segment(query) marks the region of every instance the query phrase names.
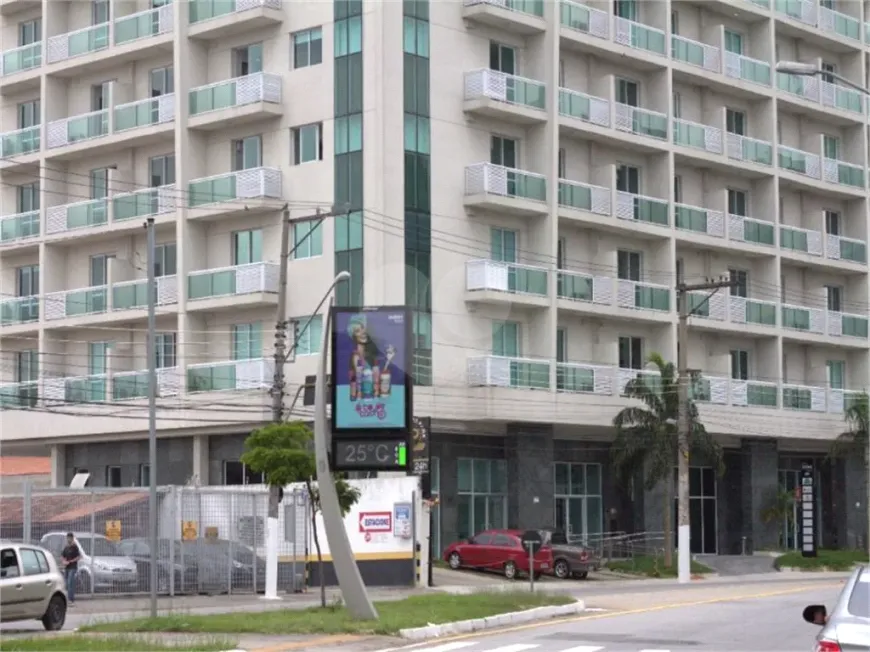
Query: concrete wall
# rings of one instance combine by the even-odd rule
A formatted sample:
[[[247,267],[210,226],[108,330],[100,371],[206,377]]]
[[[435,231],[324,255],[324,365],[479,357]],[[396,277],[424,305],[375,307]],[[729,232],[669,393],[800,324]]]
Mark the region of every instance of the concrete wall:
[[[89,486],[94,487],[106,486],[106,467],[111,466],[121,466],[121,487],[139,486],[140,476],[140,465],[149,461],[148,440],[70,444],[66,445],[64,486],[67,486],[75,474],[75,468],[86,469],[90,473]],[[174,438],[172,439],[159,439],[157,443],[157,482],[162,485],[185,485],[192,475],[193,443],[192,438]]]

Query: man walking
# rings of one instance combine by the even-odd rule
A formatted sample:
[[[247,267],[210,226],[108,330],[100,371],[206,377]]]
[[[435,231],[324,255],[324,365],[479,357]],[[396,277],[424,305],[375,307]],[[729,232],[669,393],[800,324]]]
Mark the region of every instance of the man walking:
[[[69,604],[75,605],[75,589],[76,585],[77,565],[80,558],[80,551],[74,536],[73,532],[67,532],[67,544],[63,550],[61,556],[61,561],[64,568]]]

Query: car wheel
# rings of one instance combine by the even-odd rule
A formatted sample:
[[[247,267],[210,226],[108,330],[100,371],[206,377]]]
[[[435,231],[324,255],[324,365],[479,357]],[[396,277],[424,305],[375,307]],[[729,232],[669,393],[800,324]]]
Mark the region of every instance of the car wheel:
[[[567,561],[561,559],[556,561],[553,568],[555,576],[559,579],[568,579],[570,576],[570,567]]]
[[[449,555],[448,561],[450,568],[454,570],[458,570],[461,566],[461,559],[458,553],[454,552]]]
[[[51,599],[44,615],[42,616],[41,621],[47,631],[60,631],[64,625],[67,607],[66,600],[60,595],[54,595]]]
[[[588,571],[584,571],[580,572],[576,572],[574,576],[578,579],[584,580],[587,579],[588,575]]]
[[[517,568],[514,562],[508,561],[504,566],[504,575],[506,579],[510,580],[514,580],[517,576]]]

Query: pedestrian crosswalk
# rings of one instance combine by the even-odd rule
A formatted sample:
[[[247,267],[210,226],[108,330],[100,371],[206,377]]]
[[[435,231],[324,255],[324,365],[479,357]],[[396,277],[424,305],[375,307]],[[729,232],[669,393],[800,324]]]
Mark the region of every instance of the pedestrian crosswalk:
[[[408,652],[610,652],[605,646],[597,645],[572,645],[563,648],[557,647],[550,643],[511,643],[500,641],[496,642],[481,640],[479,641],[458,641],[442,643],[435,642],[407,648],[397,648],[396,652],[407,649]],[[670,650],[645,648],[631,650],[631,652],[670,652]],[[619,648],[619,652],[630,652],[625,646]]]

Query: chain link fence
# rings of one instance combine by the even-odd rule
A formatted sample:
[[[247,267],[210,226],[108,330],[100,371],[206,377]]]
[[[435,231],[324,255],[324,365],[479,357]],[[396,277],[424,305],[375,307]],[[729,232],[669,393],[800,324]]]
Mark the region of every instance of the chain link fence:
[[[149,489],[143,488],[46,489],[27,486],[21,494],[0,496],[0,539],[37,544],[47,549],[59,560],[68,531],[74,533],[81,552],[77,579],[79,595],[114,595],[150,592]],[[262,486],[228,487],[174,487],[159,487],[157,505],[158,532],[157,571],[158,593],[165,595],[259,593],[265,590],[268,489]],[[304,487],[287,488],[279,512],[278,591],[297,592],[303,590],[307,581],[312,537],[312,516],[307,491]]]

